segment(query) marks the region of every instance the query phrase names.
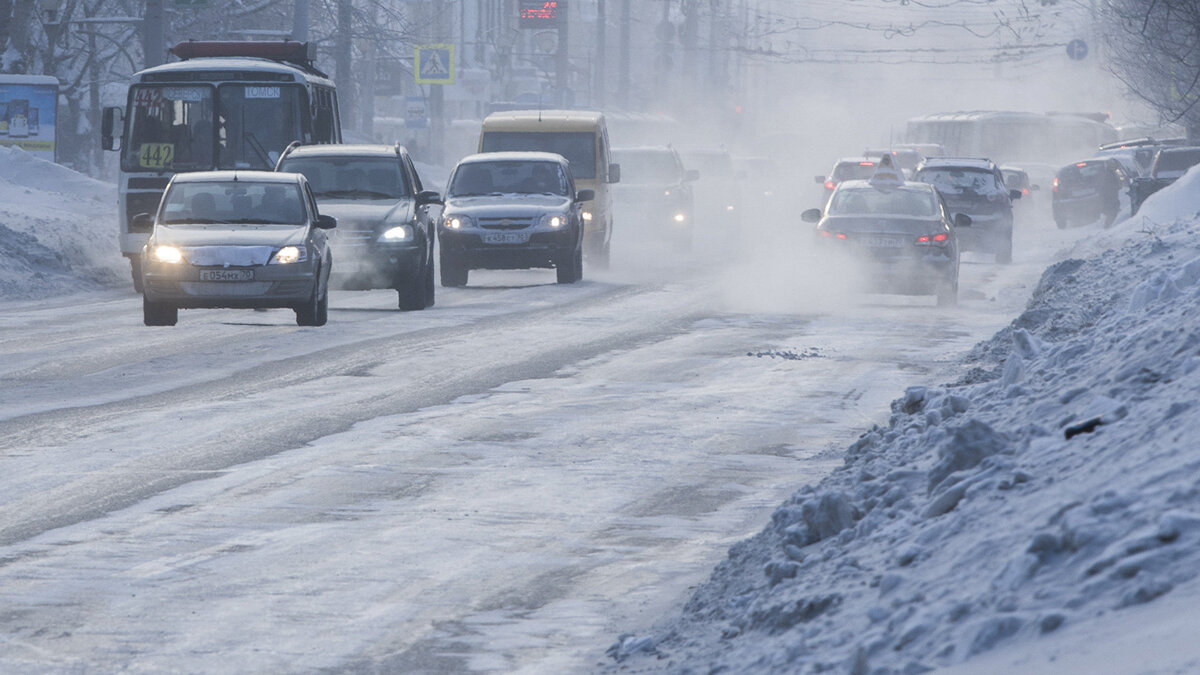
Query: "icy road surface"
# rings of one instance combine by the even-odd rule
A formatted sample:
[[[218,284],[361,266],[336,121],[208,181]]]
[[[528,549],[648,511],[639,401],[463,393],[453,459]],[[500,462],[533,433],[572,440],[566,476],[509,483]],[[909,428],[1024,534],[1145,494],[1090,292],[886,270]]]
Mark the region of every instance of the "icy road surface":
[[[964,264],[960,307],[938,311],[929,300],[866,296],[839,310],[809,302],[829,291],[772,263],[717,273],[704,264],[636,278],[637,257],[571,287],[553,284],[553,272],[473,272],[469,288],[439,289],[436,308],[398,314],[393,292],[334,292],[326,328],[298,328],[290,311],[183,310],[177,328],[142,327],[140,298],[122,291],[0,305],[0,672],[377,670],[407,672],[578,672],[593,669],[621,629],[649,624],[679,605],[733,543],[760,530],[779,501],[837,465],[845,445],[888,414],[888,403],[909,384],[950,382],[956,357],[1012,319],[1066,235],[1041,228],[1017,249],[1016,265]]]

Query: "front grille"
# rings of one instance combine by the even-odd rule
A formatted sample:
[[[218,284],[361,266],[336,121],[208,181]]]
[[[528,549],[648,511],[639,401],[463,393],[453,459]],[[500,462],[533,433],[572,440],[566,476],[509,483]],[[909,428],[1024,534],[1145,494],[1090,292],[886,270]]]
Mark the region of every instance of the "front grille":
[[[126,221],[129,232],[149,232],[151,228],[135,228],[132,223],[133,217],[141,213],[147,213],[153,216],[157,211],[162,196],[162,192],[149,192],[145,193],[126,193]]]
[[[500,218],[483,218],[479,219],[480,228],[498,230],[518,230],[530,227],[534,224],[535,219],[527,216],[522,217]]]
[[[365,230],[359,229],[344,229],[340,226],[333,230],[330,239],[331,243],[342,246],[362,245],[370,243],[374,235],[374,231],[369,229]]]
[[[266,281],[239,282],[235,283],[225,282],[201,282],[186,281],[178,283],[183,292],[189,295],[199,297],[248,297],[264,295],[271,287],[274,282]]]

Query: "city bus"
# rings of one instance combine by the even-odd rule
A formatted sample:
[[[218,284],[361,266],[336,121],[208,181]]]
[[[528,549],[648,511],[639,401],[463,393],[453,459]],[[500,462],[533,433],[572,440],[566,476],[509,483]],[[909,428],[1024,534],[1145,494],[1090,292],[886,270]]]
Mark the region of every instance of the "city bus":
[[[170,50],[180,61],[148,68],[133,75],[125,106],[104,109],[101,139],[104,149],[120,151],[119,202],[119,243],[122,254],[130,260],[135,290],[141,291],[140,255],[150,232],[133,221],[138,213],[154,213],[170,177],[178,172],[236,169],[271,170],[284,149],[294,140],[305,144],[340,143],[341,131],[335,83],[313,65],[314,45],[304,42],[219,42],[189,41],[177,44]]]
[[[1044,113],[997,111],[968,111],[934,114],[907,120],[905,138],[910,143],[935,143],[944,146],[947,155],[967,157],[987,157],[999,163],[1039,162],[1057,165],[1074,160],[1093,156],[1100,145],[1116,140],[1118,131],[1107,122],[1107,115],[1082,113]]]

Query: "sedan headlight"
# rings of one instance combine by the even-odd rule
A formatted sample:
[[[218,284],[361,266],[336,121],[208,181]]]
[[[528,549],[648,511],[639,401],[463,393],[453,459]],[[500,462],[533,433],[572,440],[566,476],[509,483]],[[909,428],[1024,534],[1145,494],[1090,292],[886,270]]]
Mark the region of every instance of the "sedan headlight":
[[[566,216],[562,214],[544,214],[540,220],[540,226],[558,229],[564,226],[568,222]]]
[[[380,237],[381,241],[397,242],[398,241],[407,241],[413,239],[413,233],[412,228],[408,225],[398,225],[390,228],[384,231]]]
[[[290,264],[307,261],[307,247],[302,246],[285,246],[275,253],[269,264]]]
[[[455,215],[451,216],[448,216],[444,219],[443,224],[446,229],[454,230],[467,229],[472,228],[474,224],[472,220],[469,216],[461,215]]]
[[[152,257],[155,261],[164,263],[177,264],[183,261],[182,252],[176,246],[155,245],[152,250]]]

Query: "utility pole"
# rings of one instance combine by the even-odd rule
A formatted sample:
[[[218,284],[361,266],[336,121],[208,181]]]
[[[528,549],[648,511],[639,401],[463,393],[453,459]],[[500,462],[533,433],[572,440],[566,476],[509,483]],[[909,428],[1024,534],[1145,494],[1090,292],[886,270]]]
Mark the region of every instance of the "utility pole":
[[[295,0],[294,5],[293,27],[292,34],[293,39],[299,41],[303,42],[308,40],[309,30],[309,8],[310,4],[309,0]]]
[[[597,0],[596,71],[595,72],[596,83],[594,90],[594,99],[596,107],[603,108],[606,102],[607,77],[606,68],[607,59],[606,38],[606,26],[607,22],[605,0]]]
[[[569,3],[559,18],[556,63],[556,87],[559,99],[557,104],[566,108],[566,93],[570,84],[569,33]]]
[[[159,66],[165,62],[165,36],[165,15],[163,5],[164,0],[147,0],[142,28],[143,48],[145,67]]]
[[[352,0],[337,0],[337,32],[335,40],[335,53],[336,85],[339,91],[339,100],[342,104],[341,119],[351,121],[354,126],[358,126],[355,112],[357,108],[351,71],[352,51]]]
[[[622,12],[621,17],[620,40],[619,84],[620,100],[622,107],[628,108],[631,85],[630,75],[631,47],[631,0],[622,0]]]

